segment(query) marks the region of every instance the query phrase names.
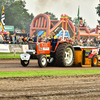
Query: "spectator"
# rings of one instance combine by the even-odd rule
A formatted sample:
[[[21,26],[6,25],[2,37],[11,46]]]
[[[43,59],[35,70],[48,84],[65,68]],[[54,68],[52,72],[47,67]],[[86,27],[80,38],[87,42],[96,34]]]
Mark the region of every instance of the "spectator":
[[[10,43],[11,43],[11,39],[10,32],[7,32],[7,35],[5,39],[7,44]]]
[[[82,42],[81,44],[80,40],[78,40],[78,44],[76,45],[81,46],[82,46]]]
[[[42,42],[46,42],[46,37],[47,36],[43,35],[43,39]]]
[[[78,40],[78,44],[76,45],[81,46],[81,44],[80,40]]]
[[[33,43],[33,37],[30,37],[29,41],[27,42],[32,43]]]
[[[19,43],[20,39],[20,36],[18,36],[20,35],[16,36],[16,44],[21,44]]]
[[[87,41],[86,37],[83,41],[83,45],[86,46],[87,46]]]
[[[22,39],[23,40],[23,44],[25,44],[26,40],[26,39],[25,35]]]
[[[50,34],[46,39],[46,42],[48,42],[51,38]]]
[[[91,40],[92,41],[95,39],[92,37]]]
[[[90,41],[88,36],[87,41],[87,45],[89,46],[90,45]]]
[[[42,42],[42,36],[39,36],[38,41],[41,42]]]
[[[83,43],[83,38],[81,36],[80,43]]]
[[[93,46],[92,40],[90,43],[90,46]]]
[[[78,41],[79,40],[75,39],[74,44],[75,46],[78,45]]]
[[[34,43],[35,39],[35,36],[34,35],[32,37]]]
[[[12,43],[15,44],[16,42],[16,34],[15,32],[12,36]]]
[[[98,47],[99,43],[99,38],[96,38],[96,44]]]
[[[27,44],[29,40],[29,39],[28,35],[26,38]]]
[[[19,44],[23,44],[23,41],[21,36],[19,39]]]
[[[96,44],[96,37],[94,37],[94,41]]]
[[[32,42],[37,42],[37,33],[35,37],[34,35],[34,41]]]
[[[74,39],[70,38],[69,42],[72,44],[73,40]]]

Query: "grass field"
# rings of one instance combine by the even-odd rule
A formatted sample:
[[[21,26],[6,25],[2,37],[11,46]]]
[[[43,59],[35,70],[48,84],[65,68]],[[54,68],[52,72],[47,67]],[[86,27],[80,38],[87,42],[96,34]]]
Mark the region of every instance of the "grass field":
[[[0,59],[19,59],[20,58],[20,54],[22,53],[16,53],[14,57],[14,53],[0,53]]]
[[[61,70],[55,71],[57,70],[53,71],[26,71],[22,72],[24,71],[12,72],[0,72],[0,77],[24,77],[37,76],[62,76],[75,75],[87,75],[96,74],[100,74],[100,70],[96,69],[93,69],[89,70]]]

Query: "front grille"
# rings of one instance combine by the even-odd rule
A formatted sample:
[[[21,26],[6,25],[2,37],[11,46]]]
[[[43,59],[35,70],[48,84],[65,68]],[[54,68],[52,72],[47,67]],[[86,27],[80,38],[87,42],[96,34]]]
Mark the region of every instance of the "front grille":
[[[36,52],[36,44],[35,43],[33,44],[29,44],[29,50],[35,50]]]
[[[32,52],[25,52],[31,55],[34,53]]]

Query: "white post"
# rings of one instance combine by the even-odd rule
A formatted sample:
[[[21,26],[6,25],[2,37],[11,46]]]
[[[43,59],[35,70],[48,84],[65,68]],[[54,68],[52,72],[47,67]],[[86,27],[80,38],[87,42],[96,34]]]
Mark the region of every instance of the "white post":
[[[14,48],[14,57],[16,53],[15,49]]]

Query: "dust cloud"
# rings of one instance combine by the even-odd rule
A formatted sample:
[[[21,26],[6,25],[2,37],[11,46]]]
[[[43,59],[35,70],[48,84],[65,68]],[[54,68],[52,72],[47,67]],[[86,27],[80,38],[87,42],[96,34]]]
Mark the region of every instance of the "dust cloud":
[[[95,6],[96,8],[99,2],[99,0],[25,0],[27,5],[27,9],[28,7],[30,12],[31,11],[35,16],[41,13],[43,13],[47,11],[52,13],[56,15],[56,18],[57,16],[59,20],[61,14],[66,14],[71,17],[73,18],[77,17],[78,10],[78,6],[80,6],[80,17],[83,17],[83,19],[86,19],[87,23],[90,27],[95,27],[98,23],[97,24],[97,19],[99,19],[98,14],[97,16],[96,11]]]

